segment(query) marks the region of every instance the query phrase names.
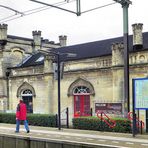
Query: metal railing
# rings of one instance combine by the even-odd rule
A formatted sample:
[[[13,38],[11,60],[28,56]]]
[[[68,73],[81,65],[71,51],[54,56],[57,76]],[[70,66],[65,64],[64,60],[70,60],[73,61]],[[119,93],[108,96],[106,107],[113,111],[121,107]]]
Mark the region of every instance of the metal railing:
[[[102,121],[104,121],[109,127],[112,128],[116,126],[116,121],[111,119],[109,116],[106,115],[104,112],[101,111],[97,111],[97,117],[101,119],[101,125],[102,125]],[[108,119],[106,120],[106,119]],[[107,120],[109,120],[107,121]],[[103,117],[104,116],[104,117]]]
[[[61,126],[68,128],[69,128],[69,108],[68,107],[64,109],[61,111]],[[58,116],[56,113],[56,124],[58,128],[58,122],[59,124],[58,120]]]

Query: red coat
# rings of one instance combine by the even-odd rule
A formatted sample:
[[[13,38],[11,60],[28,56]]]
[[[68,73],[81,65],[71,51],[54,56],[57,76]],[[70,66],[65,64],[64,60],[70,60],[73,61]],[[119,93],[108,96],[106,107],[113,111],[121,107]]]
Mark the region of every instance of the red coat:
[[[20,102],[17,106],[16,117],[17,119],[22,120],[26,120],[27,113],[26,104],[22,102]]]

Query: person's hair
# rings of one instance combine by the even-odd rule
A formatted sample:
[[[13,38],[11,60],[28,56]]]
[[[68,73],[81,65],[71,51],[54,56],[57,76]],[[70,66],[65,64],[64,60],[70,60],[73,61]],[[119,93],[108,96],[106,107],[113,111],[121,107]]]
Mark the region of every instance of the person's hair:
[[[22,103],[23,101],[23,99],[20,99],[19,102]]]

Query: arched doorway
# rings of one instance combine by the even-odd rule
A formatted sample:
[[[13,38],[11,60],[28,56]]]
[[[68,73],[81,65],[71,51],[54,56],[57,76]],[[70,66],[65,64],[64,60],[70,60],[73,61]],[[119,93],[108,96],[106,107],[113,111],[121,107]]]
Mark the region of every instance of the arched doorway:
[[[90,98],[91,94],[93,97],[95,94],[94,88],[92,84],[88,81],[87,80],[82,78],[79,78],[73,82],[68,89],[68,91],[67,95],[69,96],[73,96],[73,115],[74,117],[85,116],[89,116],[91,115],[90,106],[91,102]]]
[[[90,116],[91,115],[90,108],[90,92],[89,88],[88,88],[85,86],[79,86],[75,88],[73,93],[74,97],[74,117],[86,116]]]
[[[27,107],[27,112],[29,113],[33,113],[33,97],[34,99],[36,95],[35,92],[34,88],[29,84],[29,83],[25,82],[21,85],[20,86],[17,91],[17,98],[22,98],[25,103]]]
[[[26,104],[27,108],[27,112],[29,113],[33,113],[33,102],[32,95],[32,91],[28,89],[27,89],[23,91],[21,95],[24,103]]]

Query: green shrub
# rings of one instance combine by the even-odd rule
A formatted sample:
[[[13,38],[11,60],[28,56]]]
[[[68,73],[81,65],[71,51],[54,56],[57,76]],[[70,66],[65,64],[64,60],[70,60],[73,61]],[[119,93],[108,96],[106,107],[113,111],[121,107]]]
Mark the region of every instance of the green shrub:
[[[81,117],[77,118],[73,118],[72,123],[73,121],[73,128],[78,129],[90,130],[105,131],[117,132],[130,133],[131,131],[131,122],[127,119],[114,118],[113,120],[117,121],[116,122],[116,126],[112,128],[109,127],[105,122],[100,120],[99,118],[95,117]],[[106,118],[107,122],[111,122],[107,119]]]
[[[27,118],[29,123],[29,125],[39,126],[52,127],[56,127],[56,116],[54,115],[40,114],[28,114]]]
[[[28,113],[27,118],[29,125],[38,126],[52,127],[56,127],[56,117],[55,115],[39,114],[29,114]],[[15,113],[0,113],[0,123],[6,123],[15,124],[16,122],[16,118]]]
[[[0,113],[0,123],[8,123],[15,124],[16,122],[16,117],[14,113]]]
[[[115,118],[114,120],[116,121],[116,125],[113,129],[113,131],[118,132],[122,132],[127,133],[131,132],[131,121],[125,118]]]

